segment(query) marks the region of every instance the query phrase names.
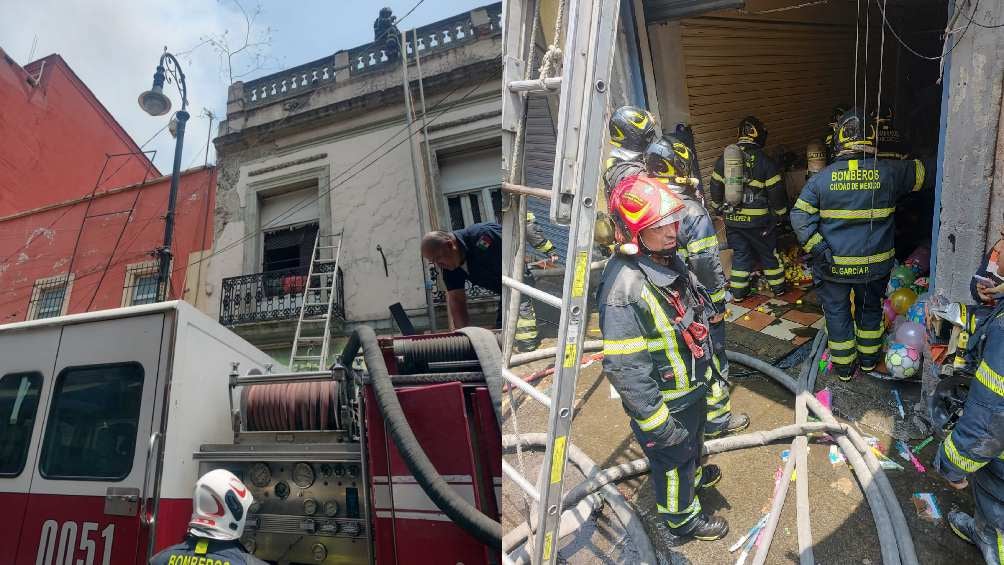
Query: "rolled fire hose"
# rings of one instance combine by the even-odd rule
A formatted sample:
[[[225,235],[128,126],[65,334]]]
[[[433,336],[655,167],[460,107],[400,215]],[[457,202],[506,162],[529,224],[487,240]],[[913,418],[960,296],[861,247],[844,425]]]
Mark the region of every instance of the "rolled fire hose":
[[[853,427],[842,426],[843,432],[835,438],[858,477],[873,515],[878,532],[884,564],[914,565],[918,563],[911,535],[901,508],[889,481],[870,447]],[[610,483],[627,479],[649,471],[648,459],[640,459],[606,469],[581,483],[567,493],[561,504],[567,508]],[[771,377],[796,394],[799,386],[786,372],[758,359],[735,351],[726,351],[730,360],[747,366]],[[705,453],[712,453],[758,445],[760,432],[705,442]],[[813,396],[807,395],[805,400],[810,411],[828,424],[839,425],[832,413]],[[556,355],[556,348],[512,356],[512,365],[522,364]],[[584,342],[583,352],[602,348],[602,341]],[[807,424],[798,428],[808,432],[813,424]]]
[[[485,545],[498,551],[501,547],[502,528],[500,523],[490,518],[469,503],[453,490],[436,470],[416,438],[403,411],[387,369],[376,335],[370,326],[360,326],[354,331],[345,347],[342,357],[342,364],[349,367],[361,347],[363,351],[377,405],[386,422],[386,427],[407,467],[423,490],[436,506],[455,523]]]
[[[608,483],[596,489],[603,492],[605,502],[609,505],[623,525],[628,534],[635,542],[638,553],[638,561],[640,565],[656,565],[658,561],[647,534],[634,510],[617,488],[612,484]],[[512,435],[503,436],[503,449],[515,449],[516,445],[532,448],[543,448],[546,444],[546,434],[541,433],[520,434],[519,439]],[[588,478],[600,472],[594,461],[572,443],[567,448],[568,459]],[[531,528],[524,522],[504,536],[503,551],[508,552],[522,543],[531,535]],[[564,508],[568,508],[572,505],[562,503]],[[566,520],[566,513],[562,513],[562,520]],[[586,521],[583,517],[578,526]]]

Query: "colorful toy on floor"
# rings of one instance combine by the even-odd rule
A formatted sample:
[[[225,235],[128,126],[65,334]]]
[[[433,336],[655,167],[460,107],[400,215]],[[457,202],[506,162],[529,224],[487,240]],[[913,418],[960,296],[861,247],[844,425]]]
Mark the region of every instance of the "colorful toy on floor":
[[[887,368],[890,372],[893,379],[907,379],[918,375],[920,370],[922,358],[919,350],[901,343],[893,343],[889,348],[886,354],[885,360]]]
[[[931,250],[927,245],[917,247],[904,262],[904,265],[910,268],[918,277],[930,273],[930,266]]]
[[[896,319],[898,315],[893,307],[890,299],[885,299],[883,302],[883,310],[885,321],[887,327],[891,327],[893,323]]]

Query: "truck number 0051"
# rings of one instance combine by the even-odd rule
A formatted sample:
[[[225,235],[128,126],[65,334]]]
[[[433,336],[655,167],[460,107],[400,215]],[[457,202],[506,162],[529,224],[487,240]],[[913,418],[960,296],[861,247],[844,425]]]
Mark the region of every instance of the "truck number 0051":
[[[96,540],[98,536],[103,540],[100,565],[110,565],[114,535],[114,524],[109,524],[98,534],[99,524],[91,522],[83,522],[81,527],[74,521],[63,522],[61,526],[54,520],[46,520],[42,526],[35,565],[96,565],[98,556]]]

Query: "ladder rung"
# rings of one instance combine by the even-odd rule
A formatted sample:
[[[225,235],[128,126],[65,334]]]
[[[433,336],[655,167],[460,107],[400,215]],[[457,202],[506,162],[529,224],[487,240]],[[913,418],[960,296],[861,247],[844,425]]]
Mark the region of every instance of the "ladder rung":
[[[502,276],[502,281],[504,285],[518,291],[522,294],[559,309],[562,307],[562,299],[528,285],[506,276]]]
[[[553,77],[551,78],[528,80],[518,80],[509,82],[509,90],[512,92],[555,92],[561,89],[562,77]]]
[[[337,233],[331,234],[324,235],[326,234],[320,234],[319,237],[324,238],[339,237],[342,235],[342,231]]]
[[[301,355],[297,355],[292,358],[293,359],[321,359],[321,356]]]
[[[313,262],[316,264],[326,264],[337,263],[337,259],[315,259]],[[325,273],[328,274],[334,274],[332,273]]]
[[[322,341],[324,340],[323,336],[300,336],[297,341],[308,341],[313,342]]]
[[[324,290],[331,291],[333,288],[333,286],[319,286],[315,287],[307,287],[304,291],[304,293],[311,292],[321,291]]]
[[[530,187],[521,185],[503,182],[502,187],[503,191],[509,193],[520,194],[546,200],[552,200],[552,195],[551,190],[547,189]]]
[[[327,306],[328,302],[305,302],[304,301],[303,306],[309,307],[318,306]]]
[[[340,247],[341,246],[335,245],[333,246],[317,246],[317,249],[336,249]]]
[[[305,322],[314,323],[323,322],[327,321],[327,317],[322,317],[318,318],[303,318],[302,321]]]

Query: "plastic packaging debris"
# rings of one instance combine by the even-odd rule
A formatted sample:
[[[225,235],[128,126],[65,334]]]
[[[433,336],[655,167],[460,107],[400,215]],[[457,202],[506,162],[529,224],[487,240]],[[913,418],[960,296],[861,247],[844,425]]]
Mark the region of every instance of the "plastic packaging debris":
[[[822,405],[828,409],[832,409],[832,394],[828,387],[814,393],[815,397]]]
[[[933,441],[934,437],[933,435],[929,436],[916,446],[911,449],[914,454],[919,454],[925,447]]]
[[[916,470],[921,473],[926,473],[926,468],[913,453],[905,442],[901,440],[897,440],[896,445],[899,452],[902,458],[912,463]]]
[[[835,445],[831,445],[830,447],[828,456],[832,466],[834,466],[846,463],[846,459],[840,449]]]
[[[886,456],[881,450],[874,446],[871,446],[872,450],[879,462],[882,468],[888,470],[904,470],[904,467]]]
[[[782,451],[780,455],[782,462],[787,462],[788,459],[790,455],[790,450],[787,449]]]
[[[732,545],[729,549],[730,552],[734,552],[738,550],[766,524],[767,517],[765,514],[750,530]]]
[[[912,499],[917,511],[918,516],[923,519],[933,523],[939,523],[942,519],[942,514],[935,497],[932,493],[921,493],[920,492],[912,494]]]
[[[891,392],[893,397],[901,419],[905,419],[905,413],[901,397],[897,388],[893,388]]]

